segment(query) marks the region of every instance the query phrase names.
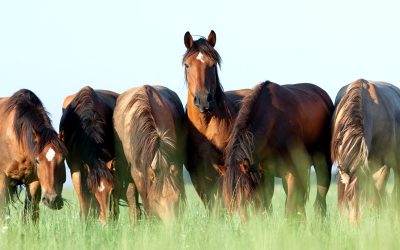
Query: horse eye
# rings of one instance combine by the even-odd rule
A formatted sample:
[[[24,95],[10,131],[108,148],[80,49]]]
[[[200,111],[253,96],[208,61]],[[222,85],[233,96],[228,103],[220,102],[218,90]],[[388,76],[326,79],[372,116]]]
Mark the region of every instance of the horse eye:
[[[187,64],[185,64],[185,68],[189,68],[189,65]]]

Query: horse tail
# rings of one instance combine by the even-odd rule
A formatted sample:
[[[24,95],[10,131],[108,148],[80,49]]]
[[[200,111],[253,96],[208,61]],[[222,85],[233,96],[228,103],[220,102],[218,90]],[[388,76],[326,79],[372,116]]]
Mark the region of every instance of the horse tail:
[[[345,93],[338,104],[334,114],[333,127],[331,146],[331,156],[332,162],[337,162],[339,170],[341,181],[346,185],[345,192],[347,196],[352,196],[355,190],[357,181],[356,173],[359,169],[363,172],[369,171],[368,160],[369,151],[365,140],[364,127],[363,100],[362,92],[365,84],[369,84],[367,80],[361,79],[348,86]]]
[[[176,147],[176,140],[168,135],[169,131],[167,130],[163,131],[158,128],[152,112],[153,112],[150,100],[154,95],[159,96],[157,91],[153,86],[145,85],[133,95],[130,102],[127,106],[126,110],[133,109],[130,119],[131,128],[130,133],[130,145],[132,145],[132,149],[131,153],[134,159],[134,163],[139,170],[140,168],[146,176],[148,171],[143,171],[148,167],[165,169],[173,158]],[[161,174],[166,171],[160,171]],[[161,176],[160,179],[164,179]]]
[[[225,161],[224,163],[226,170],[223,176],[222,185],[224,200],[226,206],[230,210],[235,206],[241,206],[245,198],[249,198],[248,195],[255,190],[260,181],[261,173],[259,167],[254,165],[253,153],[254,149],[254,136],[251,130],[251,113],[259,101],[265,88],[271,83],[267,81],[256,86],[250,95],[246,96],[243,100],[242,105],[234,124],[229,140],[228,144],[225,150]]]

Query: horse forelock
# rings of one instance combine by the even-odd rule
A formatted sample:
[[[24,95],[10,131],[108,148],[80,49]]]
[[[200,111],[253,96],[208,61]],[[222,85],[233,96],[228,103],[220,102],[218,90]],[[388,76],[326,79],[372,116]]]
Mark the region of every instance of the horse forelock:
[[[51,144],[62,153],[66,153],[65,147],[58,137],[57,134],[52,126],[50,118],[41,101],[32,91],[25,89],[21,89],[12,95],[8,100],[6,110],[9,114],[13,109],[15,113],[13,121],[13,130],[19,144],[27,149],[29,155],[33,158],[44,149],[46,145]],[[35,134],[38,138],[38,144],[35,140]]]
[[[256,86],[251,94],[245,97],[231,133],[225,152],[225,162],[226,172],[223,178],[223,186],[224,194],[231,198],[233,203],[242,199],[242,195],[247,192],[252,192],[259,183],[260,170],[254,166],[255,164],[253,153],[254,153],[254,136],[251,130],[251,115],[265,87],[267,87],[270,82],[268,81]],[[250,164],[250,168],[247,173],[243,173],[239,165],[246,159]]]
[[[366,84],[365,80],[360,80],[348,86],[345,93],[337,106],[334,116],[334,120],[331,147],[331,157],[332,161],[337,161],[339,166],[340,170],[349,175],[350,179],[352,178],[360,166],[363,172],[368,171],[368,148],[364,136],[364,118],[362,96],[363,84]]]
[[[106,105],[92,88],[87,86],[80,90],[65,110],[60,125],[60,131],[63,131],[66,144],[75,149],[73,154],[77,154],[82,161],[87,164],[90,169],[88,176],[88,185],[92,190],[100,185],[101,178],[103,178],[111,184],[113,180],[112,172],[104,165],[113,158],[112,119],[112,109]]]
[[[153,116],[152,109],[149,98],[153,98],[149,92],[156,90],[149,86],[145,86],[132,96],[126,108],[125,113],[130,109],[134,110],[130,118],[131,122],[130,133],[130,144],[133,145],[131,154],[134,156],[136,167],[145,174],[145,179],[147,179],[147,168],[153,166],[160,169],[156,172],[159,174],[158,179],[157,189],[160,189],[165,181],[170,179],[169,170],[169,165],[175,160],[176,139],[170,136],[169,135],[168,131],[160,131]]]

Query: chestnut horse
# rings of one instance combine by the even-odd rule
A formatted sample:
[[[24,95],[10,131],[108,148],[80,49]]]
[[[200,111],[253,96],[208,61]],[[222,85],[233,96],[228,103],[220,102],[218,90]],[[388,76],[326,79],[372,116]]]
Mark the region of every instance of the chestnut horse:
[[[66,149],[53,127],[47,113],[40,100],[31,90],[21,89],[9,97],[0,98],[0,115],[2,119],[0,126],[0,212],[3,216],[7,209],[10,197],[16,189],[16,185],[25,184],[27,193],[24,208],[24,218],[30,211],[33,221],[37,221],[39,214],[39,204],[41,196],[41,188],[45,192],[42,200],[45,205],[52,209],[60,209],[63,207],[62,188],[65,181],[65,171],[64,158],[66,154]]]
[[[187,31],[184,37],[184,42],[187,49],[182,62],[185,66],[185,75],[188,86],[188,94],[186,116],[188,129],[187,152],[188,154],[186,167],[189,173],[195,189],[206,207],[210,209],[214,208],[215,202],[219,200],[220,186],[220,176],[224,172],[223,163],[223,153],[228,141],[236,115],[240,107],[242,98],[246,95],[250,93],[250,90],[240,90],[224,92],[218,76],[218,70],[221,60],[220,56],[214,48],[216,41],[216,35],[214,31],[211,31],[207,39],[203,38],[194,41],[190,33]]]
[[[70,170],[72,179],[78,198],[80,205],[80,213],[85,219],[91,209],[97,212],[99,206],[99,220],[104,224],[107,220],[110,199],[113,188],[113,181],[112,164],[114,157],[114,149],[113,112],[118,94],[110,91],[102,90],[94,90],[90,87],[86,86],[75,94],[65,98],[63,106],[63,114],[60,123],[60,135],[67,148],[69,153],[66,159]],[[93,194],[98,204],[93,202]]]
[[[183,168],[185,153],[186,132],[184,128],[184,110],[179,98],[176,93],[163,86],[144,86],[130,89],[120,95],[117,101],[114,113],[114,119],[116,150],[115,168],[117,179],[119,197],[126,200],[129,205],[129,216],[135,222],[141,215],[139,204],[139,194],[146,214],[160,218],[165,222],[174,221],[180,213],[180,207],[186,199],[183,180]]]
[[[340,89],[336,99],[336,108],[333,121],[333,127],[331,147],[332,161],[337,163],[340,177],[338,181],[338,202],[339,208],[349,208],[349,222],[358,222],[360,217],[359,199],[361,193],[366,194],[372,208],[378,209],[381,205],[381,201],[386,195],[386,184],[390,168],[394,169],[394,196],[397,202],[400,201],[400,135],[399,131],[400,127],[400,89],[388,83],[367,81],[362,78]]]
[[[246,209],[251,201],[255,207],[270,209],[274,188],[274,176],[281,177],[286,195],[286,215],[290,218],[305,219],[305,203],[308,196],[310,176],[308,171],[313,164],[315,168],[317,177],[317,195],[314,208],[324,216],[326,211],[326,195],[330,185],[331,173],[330,150],[330,123],[333,111],[333,105],[331,99],[325,91],[315,85],[306,83],[290,85],[280,85],[267,81],[256,86],[252,94],[244,98],[242,107],[235,122],[234,127],[227,146],[225,162],[226,172],[223,178],[223,195],[225,204],[229,211],[238,212],[242,220],[247,217]]]

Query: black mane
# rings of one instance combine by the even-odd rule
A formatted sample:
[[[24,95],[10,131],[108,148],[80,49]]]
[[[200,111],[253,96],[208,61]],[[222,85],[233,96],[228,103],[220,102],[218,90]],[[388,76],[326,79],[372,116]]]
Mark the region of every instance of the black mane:
[[[66,146],[70,151],[70,155],[78,158],[88,165],[90,169],[88,177],[88,186],[91,188],[98,186],[101,176],[112,184],[112,176],[110,171],[106,168],[105,163],[113,159],[114,154],[114,150],[112,118],[113,110],[101,101],[97,94],[92,88],[87,86],[81,89],[74,98],[72,102],[66,107],[60,122],[60,126]]]

